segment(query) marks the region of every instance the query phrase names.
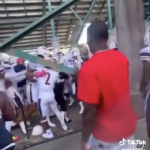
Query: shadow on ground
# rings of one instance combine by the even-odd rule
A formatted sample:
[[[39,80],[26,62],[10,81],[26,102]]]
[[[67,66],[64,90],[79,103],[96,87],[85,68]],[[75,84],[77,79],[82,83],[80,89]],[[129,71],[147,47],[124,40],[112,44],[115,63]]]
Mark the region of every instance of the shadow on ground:
[[[26,150],[43,150],[41,149],[46,150],[60,150],[58,149],[65,150],[78,150],[80,149],[81,139],[81,133],[75,133],[77,134],[73,134],[56,140],[45,143],[40,145],[34,146]],[[150,150],[148,136],[147,138],[146,129],[146,125],[145,120],[141,120],[143,121],[139,121],[137,127],[135,134],[135,139],[146,140],[147,143],[146,144],[144,148],[142,149],[138,149],[141,150]],[[140,146],[139,148],[141,148]]]
[[[55,128],[51,128],[53,132],[54,136],[54,138],[52,140],[63,137],[67,135],[75,133],[81,131],[81,115],[79,113],[79,107],[77,102],[74,106],[69,107],[68,110],[68,114],[67,114],[70,119],[72,119],[72,122],[68,124],[68,129],[67,131],[63,131],[60,125],[58,119],[57,121],[56,117],[52,118],[52,122],[56,124],[56,126]],[[13,131],[13,135],[18,136],[21,138],[17,143],[16,141],[16,150],[22,150],[29,147],[39,144],[44,143],[50,141],[42,138],[42,136],[33,136],[31,135],[31,131],[29,131],[30,133],[30,139],[27,139],[25,135],[22,133],[20,129],[16,129],[14,130]],[[33,119],[33,121],[35,125],[40,124],[39,121],[40,121],[39,117],[37,117]]]
[[[54,138],[50,140],[46,140],[41,137],[43,136],[31,136],[31,130],[30,133],[30,139],[27,139],[25,135],[23,135],[20,129],[17,129],[13,131],[13,134],[16,136],[20,136],[21,138],[16,144],[16,150],[22,150],[26,148],[28,148],[35,145],[40,144],[54,140],[62,137],[67,136],[67,138],[69,134],[72,134],[81,131],[82,126],[81,125],[81,115],[77,112],[79,112],[79,107],[78,103],[75,103],[73,106],[69,107],[68,108],[68,117],[72,119],[72,122],[69,124],[68,125],[69,128],[68,131],[64,132],[61,128],[57,119],[56,118],[52,118],[52,122],[56,123],[58,125],[54,128],[52,128],[52,130],[54,134]],[[136,98],[132,99],[132,104],[133,108],[137,114],[139,120],[140,119],[144,117],[144,101],[141,100],[141,98]],[[146,133],[146,124],[142,122],[140,123],[138,123],[137,130],[135,134],[136,139],[140,139],[142,140],[146,139],[148,144],[148,138],[146,138],[147,134]],[[39,124],[40,119],[41,118],[37,117],[33,119],[33,125],[35,125]],[[145,148],[145,150],[150,150],[146,148]],[[78,140],[77,138],[76,140]],[[46,150],[45,148],[44,150]],[[51,150],[53,150],[52,148]],[[80,140],[80,137],[79,138]]]

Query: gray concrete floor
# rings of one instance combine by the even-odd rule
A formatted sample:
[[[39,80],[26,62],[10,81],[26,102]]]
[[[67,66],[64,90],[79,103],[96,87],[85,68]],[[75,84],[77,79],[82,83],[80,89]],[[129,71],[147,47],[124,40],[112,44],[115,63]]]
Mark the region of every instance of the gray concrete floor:
[[[80,146],[81,138],[81,133],[75,133],[77,134],[70,135],[53,141],[49,142],[39,145],[32,147],[26,150],[60,150],[58,149],[65,150],[79,150]],[[142,140],[146,140],[147,142],[146,146],[143,148],[146,150],[150,150],[149,144],[150,140],[149,142],[146,131],[146,126],[145,119],[143,119],[139,121],[137,127],[135,134],[135,138],[138,139]]]

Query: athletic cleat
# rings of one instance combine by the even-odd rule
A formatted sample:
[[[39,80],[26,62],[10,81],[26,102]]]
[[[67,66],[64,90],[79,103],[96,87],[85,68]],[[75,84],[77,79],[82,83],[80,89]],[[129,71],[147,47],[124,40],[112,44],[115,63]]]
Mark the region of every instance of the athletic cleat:
[[[13,136],[12,138],[15,143],[17,141],[21,138],[17,136]]]
[[[67,105],[72,106],[75,100],[71,97],[70,99],[69,97],[70,103]]]
[[[26,122],[28,126],[31,126],[31,122],[29,121]]]
[[[26,134],[26,131],[24,122],[22,122],[24,121],[20,122],[20,124],[19,124],[21,129],[24,134]]]
[[[50,139],[54,137],[53,133],[47,134],[48,133],[44,133],[43,135],[42,133],[42,137],[46,139]]]
[[[61,125],[61,126],[65,132],[68,128],[67,125]]]

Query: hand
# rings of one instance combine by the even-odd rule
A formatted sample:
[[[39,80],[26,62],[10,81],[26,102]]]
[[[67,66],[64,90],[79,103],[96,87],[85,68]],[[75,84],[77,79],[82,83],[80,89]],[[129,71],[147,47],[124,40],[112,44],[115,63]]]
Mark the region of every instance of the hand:
[[[91,147],[88,143],[82,143],[81,148],[81,150],[92,150]]]
[[[31,77],[33,76],[33,72],[29,71],[27,71],[26,74],[26,76]]]

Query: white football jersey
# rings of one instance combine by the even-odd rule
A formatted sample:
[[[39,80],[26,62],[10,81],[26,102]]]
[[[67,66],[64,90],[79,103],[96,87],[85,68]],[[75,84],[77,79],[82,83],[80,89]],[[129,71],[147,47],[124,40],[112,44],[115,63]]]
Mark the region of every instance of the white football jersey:
[[[7,89],[6,88],[6,93],[9,98],[9,99],[12,105],[13,103],[13,106],[18,107],[17,103],[13,100],[16,98],[17,95],[20,99],[22,104],[24,103],[22,98],[18,91],[17,91],[16,87],[12,86],[10,87]]]
[[[70,67],[70,68],[74,68],[75,65],[74,60],[71,54],[72,53],[67,53],[65,56],[65,58],[64,65]]]
[[[81,68],[83,61],[80,59],[76,59],[75,61],[74,59],[75,65],[79,70]]]
[[[148,47],[146,47],[142,49],[141,48],[140,55],[140,59],[144,61],[149,61],[150,63],[150,47],[146,46]]]
[[[56,52],[58,53],[54,53],[52,57],[52,60],[58,63],[60,63],[61,58],[65,55],[61,52]]]
[[[55,71],[51,70],[53,69],[42,68],[37,68],[37,71],[42,71],[42,69],[44,69],[47,73],[45,76],[37,78],[38,90],[42,92],[42,91],[45,92],[49,92],[53,91],[53,90],[55,86],[55,84],[59,77],[59,73]]]

